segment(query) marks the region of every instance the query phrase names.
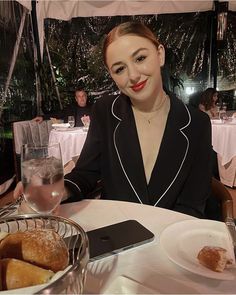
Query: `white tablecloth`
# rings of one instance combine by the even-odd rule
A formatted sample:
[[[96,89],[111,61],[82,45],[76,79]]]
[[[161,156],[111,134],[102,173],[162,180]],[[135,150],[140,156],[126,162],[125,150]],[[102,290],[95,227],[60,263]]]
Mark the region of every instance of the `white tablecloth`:
[[[226,123],[219,123],[221,122],[216,123],[213,119],[212,124],[212,142],[213,148],[221,157],[222,163],[220,164],[224,165],[226,164],[236,156],[236,122]]]
[[[212,140],[213,148],[217,153],[219,173],[221,182],[226,185],[232,187],[236,186],[236,121],[234,118],[234,121],[230,123],[222,123],[218,120],[212,120]]]
[[[36,123],[38,122],[27,120],[29,121],[23,121],[13,122],[14,142],[16,155],[21,153],[21,148],[23,144],[33,144],[37,146],[38,145],[44,145],[48,144],[49,136],[49,134],[52,128],[52,122],[49,120],[45,120],[41,123]]]
[[[49,139],[49,144],[51,144],[60,143],[62,156],[63,165],[67,164],[70,161],[75,157],[78,157],[80,154],[87,136],[87,132],[83,131],[83,128],[79,128],[78,127],[70,129],[69,128],[63,131],[59,130],[54,130],[54,129],[50,132]]]
[[[228,281],[219,280],[207,278],[190,272],[170,261],[161,246],[159,238],[162,231],[169,225],[178,221],[194,219],[193,217],[168,210],[150,206],[133,203],[102,200],[86,200],[76,203],[61,205],[59,214],[72,219],[79,223],[86,231],[107,225],[130,219],[134,219],[138,221],[155,234],[155,240],[146,244],[123,252],[118,255],[115,255],[92,262],[88,263],[88,272],[85,287],[85,293],[114,293],[122,289],[121,293],[146,293],[150,292],[158,294],[211,294],[209,293],[231,294],[235,293],[236,288],[236,269],[231,270],[235,279]],[[118,285],[114,283],[118,281]]]

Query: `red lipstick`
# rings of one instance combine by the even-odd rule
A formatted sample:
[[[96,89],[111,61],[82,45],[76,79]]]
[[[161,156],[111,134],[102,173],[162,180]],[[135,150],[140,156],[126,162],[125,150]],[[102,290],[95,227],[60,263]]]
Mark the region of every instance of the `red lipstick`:
[[[137,92],[141,90],[145,87],[147,80],[146,80],[144,81],[143,81],[134,85],[131,87],[133,91]]]

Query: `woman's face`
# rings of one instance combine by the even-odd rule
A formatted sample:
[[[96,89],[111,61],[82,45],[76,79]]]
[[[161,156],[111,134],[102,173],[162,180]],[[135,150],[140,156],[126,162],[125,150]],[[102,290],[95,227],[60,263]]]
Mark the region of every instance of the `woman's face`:
[[[119,37],[108,46],[106,54],[107,60],[107,65],[111,76],[120,90],[134,101],[144,102],[148,100],[155,100],[162,90],[162,83],[160,67],[164,65],[165,54],[163,45],[160,45],[158,50],[153,43],[148,39],[133,35],[127,35]]]
[[[218,92],[214,93],[212,98],[214,103],[215,102],[218,100],[218,93],[216,93]]]

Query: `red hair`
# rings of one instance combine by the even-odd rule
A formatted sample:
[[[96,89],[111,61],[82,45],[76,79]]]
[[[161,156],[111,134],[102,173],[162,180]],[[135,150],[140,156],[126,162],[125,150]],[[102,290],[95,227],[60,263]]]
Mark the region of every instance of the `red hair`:
[[[146,26],[143,23],[130,21],[131,22],[126,22],[119,25],[115,27],[109,32],[104,41],[103,46],[103,57],[104,63],[107,67],[106,55],[108,46],[117,39],[122,36],[129,35],[133,35],[145,38],[151,41],[155,46],[158,50],[160,43],[152,31]]]

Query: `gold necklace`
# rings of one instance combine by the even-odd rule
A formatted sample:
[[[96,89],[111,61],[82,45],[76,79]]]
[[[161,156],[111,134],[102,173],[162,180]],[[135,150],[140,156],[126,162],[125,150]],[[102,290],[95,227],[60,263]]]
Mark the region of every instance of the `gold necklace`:
[[[166,93],[164,94],[166,95],[164,95],[162,100],[159,106],[154,111],[148,112],[143,112],[133,106],[133,109],[136,114],[137,115],[141,115],[141,117],[145,119],[148,123],[149,124],[151,124],[152,119],[156,117],[157,114],[163,106],[168,97]]]

